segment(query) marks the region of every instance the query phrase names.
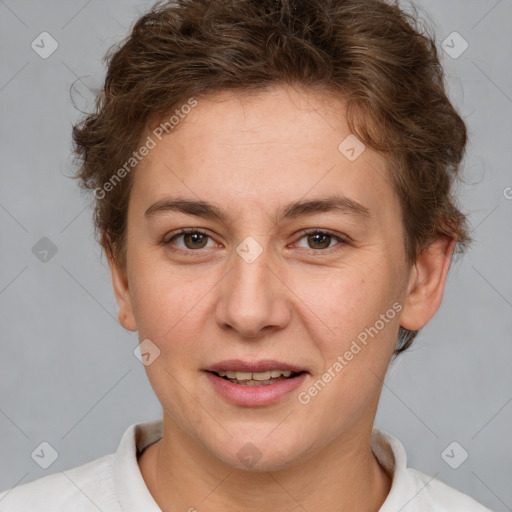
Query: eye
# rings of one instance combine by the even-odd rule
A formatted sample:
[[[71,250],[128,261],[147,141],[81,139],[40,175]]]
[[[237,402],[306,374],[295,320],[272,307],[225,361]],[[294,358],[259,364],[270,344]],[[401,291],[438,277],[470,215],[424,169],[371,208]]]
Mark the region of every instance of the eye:
[[[166,237],[162,244],[167,245],[177,245],[178,250],[194,250],[206,248],[209,236],[205,231],[197,228],[181,228],[177,234],[170,233],[170,238]],[[176,244],[170,244],[179,238],[183,238],[184,247]]]
[[[212,242],[211,247],[216,245],[209,235],[201,229],[197,228],[183,228],[176,232],[171,233],[163,240],[162,244],[166,246],[175,246],[170,249],[177,251],[189,252],[207,248],[209,238]],[[329,231],[328,231],[313,228],[305,231],[299,240],[305,239],[308,246],[304,248],[316,251],[330,249],[338,245],[342,246],[348,243],[346,239]],[[179,245],[173,242],[181,238],[184,245]],[[338,244],[333,244],[336,240]]]
[[[336,245],[344,245],[348,242],[343,238],[328,231],[321,230],[315,229],[310,229],[312,230],[307,230],[299,240],[303,239],[305,238],[308,245],[306,248],[315,250],[329,249]],[[336,241],[334,240],[338,240],[338,244],[331,245],[331,242]]]

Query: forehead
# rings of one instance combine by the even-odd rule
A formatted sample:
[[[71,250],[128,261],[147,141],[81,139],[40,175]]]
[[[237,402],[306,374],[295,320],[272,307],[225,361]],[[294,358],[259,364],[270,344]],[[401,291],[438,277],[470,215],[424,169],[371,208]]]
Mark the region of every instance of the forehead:
[[[155,141],[154,147],[140,163],[135,173],[132,193],[148,207],[158,201],[164,201],[168,195],[219,205],[233,220],[241,217],[248,208],[265,209],[268,216],[281,214],[297,199],[312,200],[342,196],[376,214],[379,209],[379,202],[385,207],[397,202],[385,167],[386,161],[382,156],[361,144],[350,131],[345,116],[346,105],[342,99],[310,92],[279,88],[275,88],[262,93],[245,95],[225,93],[206,98],[198,98],[195,106],[174,116],[172,127],[167,134],[155,124],[145,133]]]

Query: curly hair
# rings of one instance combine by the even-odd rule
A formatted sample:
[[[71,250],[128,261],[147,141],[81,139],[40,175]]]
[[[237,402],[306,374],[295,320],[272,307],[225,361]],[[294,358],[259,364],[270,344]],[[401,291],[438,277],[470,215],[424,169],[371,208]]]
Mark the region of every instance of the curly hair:
[[[97,96],[95,110],[73,127],[74,154],[80,165],[76,175],[83,189],[94,191],[95,204],[94,221],[98,240],[108,255],[124,268],[126,264],[127,211],[132,179],[128,171],[122,173],[123,179],[113,184],[112,179],[133,156],[147,127],[192,98],[228,91],[245,93],[264,92],[269,86],[288,85],[342,97],[347,103],[347,121],[351,130],[363,143],[384,155],[393,185],[400,199],[403,216],[404,242],[408,263],[413,265],[420,251],[441,235],[456,239],[456,252],[462,252],[470,241],[464,216],[456,206],[452,190],[467,141],[466,125],[448,99],[434,36],[419,26],[416,11],[409,13],[400,8],[395,0],[175,0],[158,2],[134,24],[130,33],[123,42],[110,48],[104,58],[107,70],[104,86]],[[409,347],[417,332],[401,328],[394,356]]]

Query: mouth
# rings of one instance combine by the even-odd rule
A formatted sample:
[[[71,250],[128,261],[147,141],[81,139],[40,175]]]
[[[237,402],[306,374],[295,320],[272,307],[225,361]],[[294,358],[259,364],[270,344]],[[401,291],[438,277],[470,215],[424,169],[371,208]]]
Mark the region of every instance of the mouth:
[[[224,399],[231,403],[244,407],[267,406],[278,402],[291,394],[305,382],[310,372],[304,368],[279,361],[267,360],[252,362],[237,360],[229,360],[220,362],[204,369],[213,390]]]
[[[270,370],[262,372],[246,372],[230,370],[211,371],[215,375],[234,384],[245,386],[264,386],[271,385],[284,380],[293,379],[306,372],[302,371],[297,372],[288,370]]]

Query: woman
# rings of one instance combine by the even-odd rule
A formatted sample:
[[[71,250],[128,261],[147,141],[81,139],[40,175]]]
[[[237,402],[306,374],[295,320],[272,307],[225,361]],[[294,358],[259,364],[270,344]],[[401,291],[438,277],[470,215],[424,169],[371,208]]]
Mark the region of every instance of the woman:
[[[163,420],[129,426],[116,453],[9,490],[0,495],[2,510],[205,511],[475,511],[488,510],[471,498],[418,471],[407,468],[404,448],[396,438],[373,427],[384,378],[392,357],[405,350],[439,308],[453,253],[469,244],[464,217],[454,204],[450,190],[466,145],[466,127],[446,96],[434,41],[414,27],[414,19],[395,6],[379,0],[227,1],[186,0],[175,3],[161,2],[138,20],[127,40],[108,55],[108,74],[95,111],[73,129],[81,185],[94,193],[96,228],[110,265],[121,325],[139,334],[142,363],[163,409]]]

